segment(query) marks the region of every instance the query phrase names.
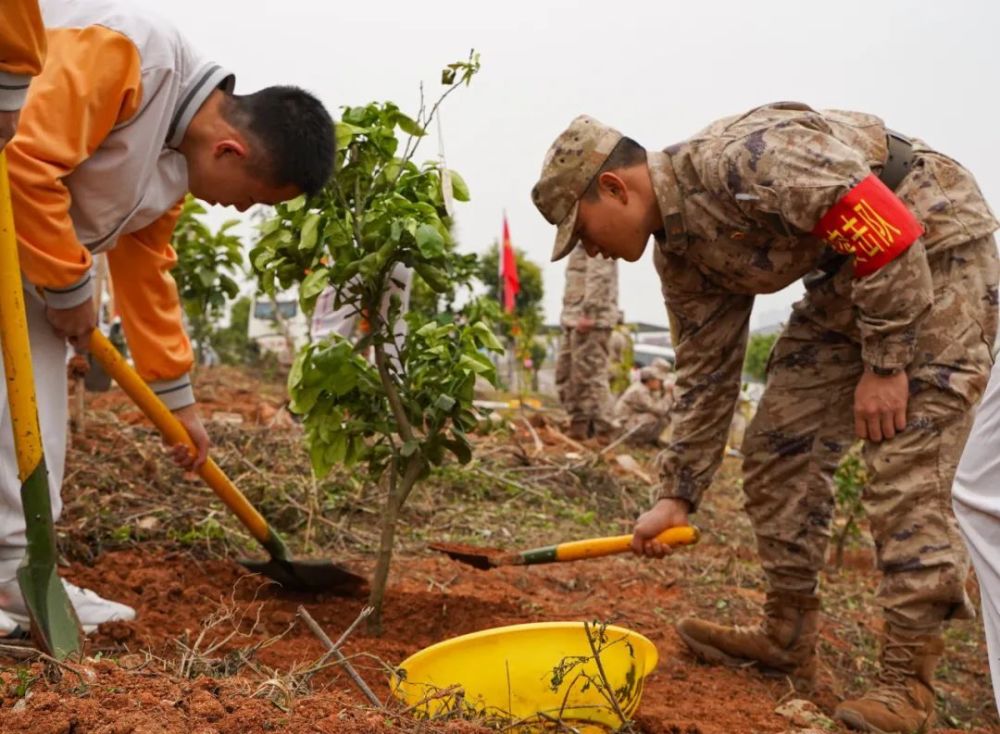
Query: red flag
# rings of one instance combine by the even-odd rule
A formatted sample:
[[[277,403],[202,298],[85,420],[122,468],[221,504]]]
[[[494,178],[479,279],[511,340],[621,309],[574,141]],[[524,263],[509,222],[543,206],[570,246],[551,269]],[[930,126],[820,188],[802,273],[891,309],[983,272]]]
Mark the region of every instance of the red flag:
[[[514,250],[512,246],[506,214],[504,214],[503,223],[503,239],[500,274],[503,297],[504,310],[509,313],[514,310],[515,299],[520,290],[520,286]]]

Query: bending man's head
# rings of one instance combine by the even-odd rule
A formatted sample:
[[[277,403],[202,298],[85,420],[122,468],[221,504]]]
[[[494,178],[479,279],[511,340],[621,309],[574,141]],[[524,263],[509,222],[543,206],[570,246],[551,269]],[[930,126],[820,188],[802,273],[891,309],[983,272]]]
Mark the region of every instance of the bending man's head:
[[[234,95],[216,89],[196,114],[179,148],[186,158],[190,191],[193,195],[210,203],[233,206],[242,211],[257,203],[275,204],[302,194],[315,194],[327,184],[333,170],[335,150],[333,120],[320,101],[304,90],[288,86],[275,86],[247,95]]]
[[[557,226],[557,235],[552,254],[553,261],[564,258],[580,243],[591,257],[598,255],[634,261],[640,258],[651,234],[663,227],[649,173],[646,150],[638,143],[591,117],[581,115],[557,138],[547,153],[540,178],[532,192],[533,202],[546,219]]]

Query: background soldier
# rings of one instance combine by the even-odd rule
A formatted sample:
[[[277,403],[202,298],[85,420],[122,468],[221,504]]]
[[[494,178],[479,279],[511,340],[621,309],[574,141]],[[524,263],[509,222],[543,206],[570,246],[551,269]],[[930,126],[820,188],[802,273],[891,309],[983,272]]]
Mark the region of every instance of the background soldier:
[[[609,436],[614,429],[611,414],[613,407],[608,378],[610,333],[618,318],[617,299],[618,295],[617,264],[613,259],[589,258],[583,248],[576,248],[568,260],[561,318],[563,334],[557,359],[555,378],[560,401],[570,417],[569,437],[580,440],[595,436]]]
[[[815,110],[797,103],[778,103],[716,122],[681,144],[653,153],[589,117],[578,117],[552,147],[532,196],[541,213],[559,227],[553,259],[562,257],[580,241],[590,254],[639,260],[651,234],[677,355],[677,392],[670,445],[664,452],[661,499],[636,522],[633,545],[637,553],[659,556],[667,551],[652,539],[666,527],[687,523],[719,465],[738,390],[754,294],[774,292],[801,278],[807,288],[772,352],[766,388],[744,444],[744,490],[769,588],[763,621],[755,627],[729,627],[691,618],[678,623],[678,633],[696,654],[711,661],[779,670],[806,688],[815,679],[819,572],[824,564],[833,509],[832,477],[840,457],[857,437],[866,439],[864,454],[871,478],[864,497],[883,577],[877,594],[885,615],[878,680],[862,698],[841,702],[834,715],[850,726],[867,731],[914,732],[931,728],[934,711],[933,672],[943,649],[942,624],[974,613],[965,592],[967,559],[949,504],[952,477],[989,374],[997,322],[997,250],[992,233],[999,227],[969,171],[923,143],[892,132],[876,117],[860,113]]]
[[[673,401],[673,384],[667,385],[665,381],[667,376],[661,371],[650,365],[640,370],[640,379],[629,387],[618,400],[615,409],[615,418],[621,427],[623,435],[630,434],[626,442],[635,445],[658,445],[659,438],[669,423],[669,416]]]

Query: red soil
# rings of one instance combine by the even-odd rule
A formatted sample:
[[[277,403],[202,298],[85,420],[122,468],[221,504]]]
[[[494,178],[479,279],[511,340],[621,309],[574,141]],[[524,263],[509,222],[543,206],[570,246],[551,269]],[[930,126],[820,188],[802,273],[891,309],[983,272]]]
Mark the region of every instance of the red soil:
[[[76,582],[138,608],[136,622],[108,624],[90,639],[90,650],[118,660],[86,665],[93,679],[83,681],[70,674],[30,696],[21,711],[14,711],[13,676],[7,673],[0,719],[0,732],[115,734],[265,732],[387,731],[382,715],[358,707],[366,702],[341,673],[327,671],[313,679],[315,694],[294,699],[288,713],[254,694],[263,679],[244,668],[246,675],[219,679],[201,677],[187,681],[158,675],[163,663],[136,654],[143,651],[176,661],[179,657],[178,639],[190,647],[211,618],[223,605],[232,605],[243,618],[238,628],[248,635],[231,639],[229,648],[249,646],[288,631],[281,640],[256,652],[254,664],[286,673],[318,659],[325,649],[301,623],[291,627],[301,603],[334,639],[356,618],[365,600],[280,594],[234,564],[220,561],[196,561],[185,555],[149,552],[120,552],[104,555],[94,567],[74,566],[67,575]],[[715,734],[738,732],[782,732],[789,725],[772,711],[788,685],[750,672],[714,668],[695,663],[684,651],[670,625],[686,611],[683,592],[662,571],[669,567],[620,558],[534,568],[500,568],[485,573],[441,558],[399,558],[384,614],[384,636],[371,638],[360,627],[343,648],[356,657],[355,666],[382,699],[390,695],[385,670],[371,655],[392,666],[435,641],[489,627],[534,621],[600,619],[628,626],[646,635],[659,647],[660,666],[649,678],[637,719],[643,731]],[[211,628],[202,646],[234,630],[231,622]],[[434,730],[464,731],[470,726],[457,722]]]

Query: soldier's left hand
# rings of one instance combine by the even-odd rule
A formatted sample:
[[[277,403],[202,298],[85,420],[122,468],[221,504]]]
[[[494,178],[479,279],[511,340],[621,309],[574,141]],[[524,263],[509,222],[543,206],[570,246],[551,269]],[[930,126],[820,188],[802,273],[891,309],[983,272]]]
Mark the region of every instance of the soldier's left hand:
[[[878,442],[892,438],[906,428],[906,411],[909,393],[908,377],[905,371],[886,376],[875,375],[867,366],[855,390],[854,410],[856,435],[860,438]]]

